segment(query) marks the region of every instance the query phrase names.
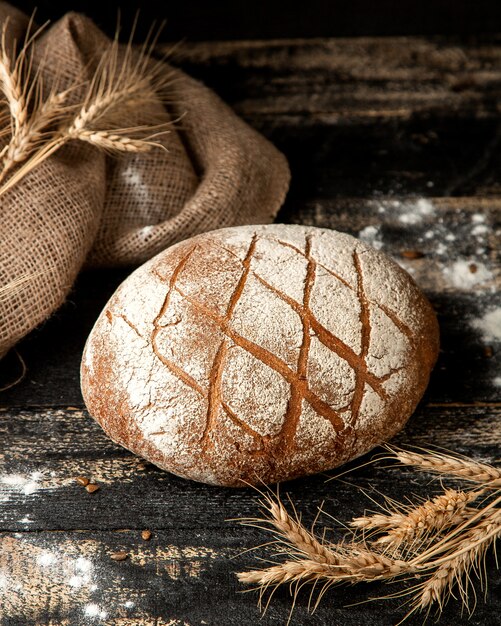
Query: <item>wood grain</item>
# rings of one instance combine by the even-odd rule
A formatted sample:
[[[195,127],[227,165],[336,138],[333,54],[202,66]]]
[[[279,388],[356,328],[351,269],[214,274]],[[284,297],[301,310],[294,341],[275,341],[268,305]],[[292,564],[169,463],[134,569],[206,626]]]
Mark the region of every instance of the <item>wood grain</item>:
[[[143,461],[111,442],[97,424],[82,410],[53,410],[21,409],[1,412],[0,426],[5,448],[0,458],[3,478],[0,482],[0,528],[12,531],[84,530],[141,528],[145,527],[169,529],[227,528],[226,519],[254,515],[256,503],[256,491],[214,488],[173,476]],[[437,406],[422,404],[405,429],[395,440],[399,444],[424,446],[432,444],[492,461],[496,459],[501,438],[501,405]],[[301,502],[305,493],[310,494],[305,505],[319,505],[323,499],[332,497],[332,484],[325,484],[325,475],[289,482],[285,488]],[[388,474],[385,470],[372,467],[358,470],[353,479],[362,485],[367,480],[371,486],[405,496],[407,485],[399,480],[394,484],[397,475],[408,476],[408,470],[400,470],[395,474]],[[335,494],[355,506],[361,497],[344,484],[335,484]],[[76,479],[83,475],[101,486],[98,492],[89,495]],[[413,484],[424,486],[429,479],[413,476]],[[10,484],[8,476],[18,477],[20,484]],[[350,466],[357,466],[360,462],[355,460]],[[124,501],[127,505],[124,518]]]
[[[483,335],[477,324],[485,314],[501,306],[499,249],[501,230],[501,35],[464,41],[448,38],[301,40],[183,44],[175,62],[214,88],[237,112],[271,139],[287,154],[292,170],[292,187],[278,220],[339,229],[369,240],[404,266],[429,296],[439,316],[443,347],[424,400],[397,441],[400,445],[441,446],[488,461],[498,460],[501,437],[501,341]],[[258,496],[253,490],[218,489],[183,480],[161,471],[112,443],[84,410],[78,383],[80,354],[95,318],[128,271],[83,272],[65,306],[18,347],[29,369],[22,383],[0,395],[0,620],[2,626],[97,624],[193,626],[257,624],[259,617],[254,594],[240,594],[233,572],[257,564],[254,555],[238,553],[268,540],[261,530],[242,528],[232,519],[256,515]],[[323,501],[326,511],[343,520],[373,506],[357,487],[399,498],[431,492],[439,483],[405,468],[385,468],[383,464],[360,467],[341,481],[326,482],[326,475],[297,480],[282,487],[309,522]],[[337,625],[394,624],[406,613],[397,602],[355,604],[386,591],[374,584],[369,589],[345,588],[328,593],[314,617],[307,617],[308,593],[300,596],[291,624]],[[486,604],[481,597],[471,622],[454,602],[445,609],[440,624],[494,626],[501,611],[501,581],[492,559],[488,563],[490,585]],[[262,624],[285,624],[292,599],[286,589],[277,593]],[[0,386],[15,377],[18,363],[13,353],[0,363]],[[75,478],[84,475],[101,487],[91,495]],[[140,532],[147,527],[154,533],[149,543],[141,540]],[[111,553],[126,551],[125,561],[113,561]],[[265,547],[259,555],[271,556]],[[408,624],[422,624],[418,617]]]

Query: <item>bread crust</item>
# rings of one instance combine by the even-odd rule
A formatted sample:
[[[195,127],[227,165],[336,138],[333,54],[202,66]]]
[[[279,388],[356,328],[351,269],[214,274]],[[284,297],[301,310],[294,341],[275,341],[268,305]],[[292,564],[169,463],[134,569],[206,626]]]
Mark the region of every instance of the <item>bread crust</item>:
[[[422,397],[438,354],[439,340],[438,324],[433,309],[408,274],[384,254],[346,234],[311,227],[274,224],[228,228],[200,235],[171,247],[135,271],[117,290],[99,317],[87,341],[81,367],[82,392],[89,411],[113,440],[173,474],[211,484],[232,486],[277,482],[330,469],[366,452],[401,429]]]

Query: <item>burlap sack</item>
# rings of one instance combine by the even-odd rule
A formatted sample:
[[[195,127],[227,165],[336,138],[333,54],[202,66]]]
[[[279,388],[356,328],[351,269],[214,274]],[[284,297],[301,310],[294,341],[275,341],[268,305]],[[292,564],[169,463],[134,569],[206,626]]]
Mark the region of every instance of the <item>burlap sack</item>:
[[[79,270],[86,261],[89,266],[137,265],[169,245],[194,234],[224,226],[248,223],[266,223],[272,221],[285,197],[289,181],[289,171],[285,158],[266,140],[242,121],[214,94],[200,83],[166,65],[165,71],[176,73],[168,109],[160,102],[144,109],[140,123],[148,123],[149,114],[169,120],[183,119],[162,140],[168,151],[153,148],[150,152],[116,157],[103,154],[98,148],[76,141],[67,144],[0,197],[1,218],[0,273],[0,357],[23,336],[45,319],[63,302]],[[57,70],[69,85],[84,77],[89,81],[108,40],[90,20],[78,14],[68,14],[48,30],[44,31],[35,42],[34,64],[40,64],[45,84],[50,85]],[[12,39],[21,40],[27,25],[26,18],[7,4],[0,2],[0,26],[9,15],[8,35]],[[71,95],[77,102],[82,93],[77,88]],[[1,290],[12,283],[18,283],[17,290]]]

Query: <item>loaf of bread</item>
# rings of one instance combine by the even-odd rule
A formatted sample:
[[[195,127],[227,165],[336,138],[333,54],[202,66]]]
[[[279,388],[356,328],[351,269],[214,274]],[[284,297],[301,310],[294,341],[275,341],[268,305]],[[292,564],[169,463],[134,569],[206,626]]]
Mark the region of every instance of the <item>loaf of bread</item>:
[[[227,228],[200,235],[169,248],[135,271],[117,290],[98,319],[87,342],[81,367],[82,391],[88,410],[114,441],[174,474],[206,483],[231,486],[281,481],[333,468],[368,451],[400,430],[423,395],[438,352],[438,323],[430,305],[408,274],[388,257],[348,235],[329,230],[309,227],[276,224]]]

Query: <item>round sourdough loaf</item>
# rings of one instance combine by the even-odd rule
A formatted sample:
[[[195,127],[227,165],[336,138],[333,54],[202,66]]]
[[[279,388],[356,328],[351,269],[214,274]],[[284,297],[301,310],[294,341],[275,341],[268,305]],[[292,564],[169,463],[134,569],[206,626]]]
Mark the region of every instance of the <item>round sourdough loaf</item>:
[[[262,481],[270,483],[329,469],[366,452],[401,429],[423,394],[438,353],[438,325],[431,306],[407,273],[383,254],[348,235],[320,228],[276,224],[227,228],[207,233],[172,246],[135,271],[117,290],[98,319],[86,345],[81,368],[82,390],[88,410],[113,440],[174,474],[211,484],[235,486]]]

